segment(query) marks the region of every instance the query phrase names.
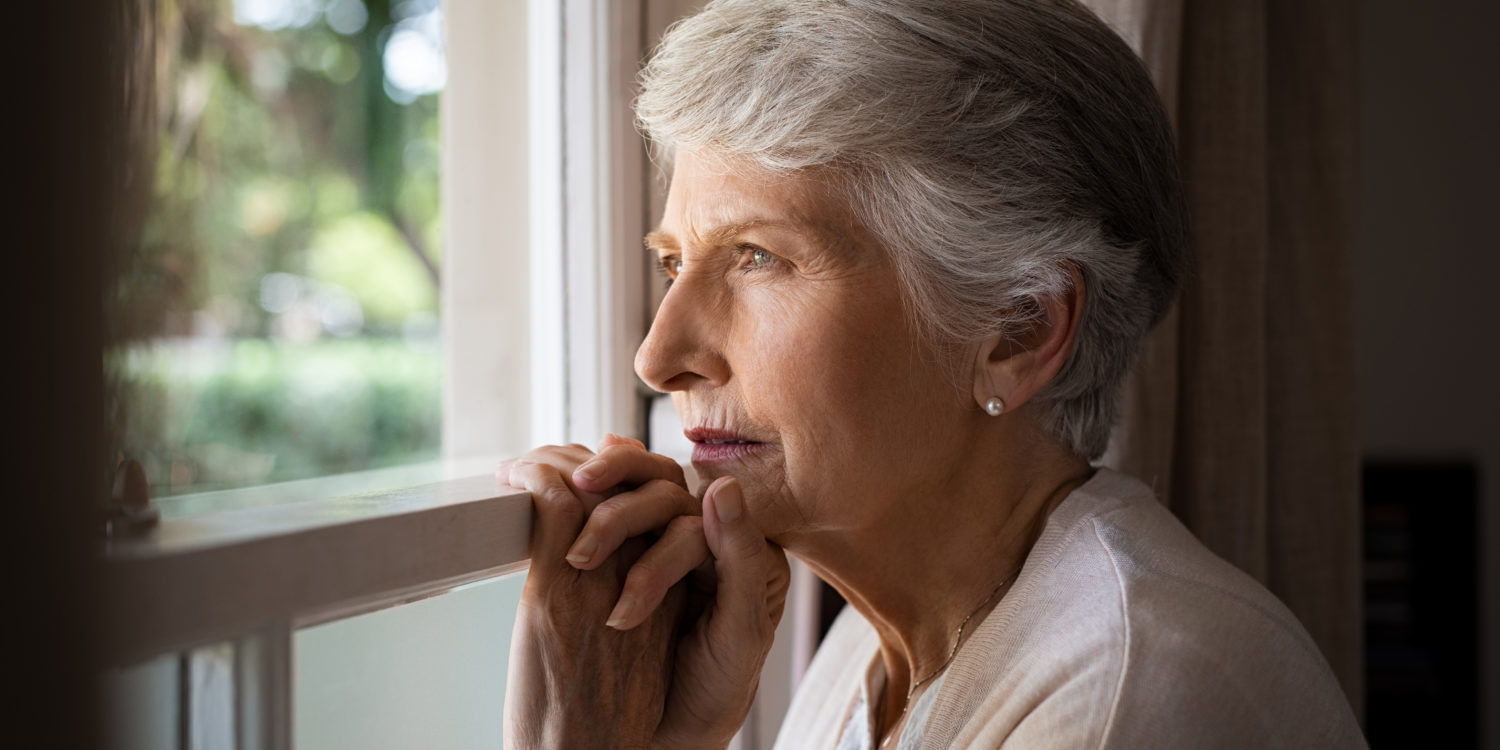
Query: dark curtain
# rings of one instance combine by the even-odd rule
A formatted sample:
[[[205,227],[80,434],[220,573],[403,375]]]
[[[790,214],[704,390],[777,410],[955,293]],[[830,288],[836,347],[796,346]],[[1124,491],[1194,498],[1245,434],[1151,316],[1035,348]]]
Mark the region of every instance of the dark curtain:
[[[1352,272],[1355,210],[1357,16],[1354,0],[1087,0],[1143,55],[1175,120],[1191,214],[1191,269],[1174,312],[1155,330],[1126,388],[1125,411],[1105,462],[1152,483],[1161,498],[1208,547],[1266,584],[1302,621],[1338,675],[1357,713],[1362,713],[1362,646],[1358,435],[1356,429]]]

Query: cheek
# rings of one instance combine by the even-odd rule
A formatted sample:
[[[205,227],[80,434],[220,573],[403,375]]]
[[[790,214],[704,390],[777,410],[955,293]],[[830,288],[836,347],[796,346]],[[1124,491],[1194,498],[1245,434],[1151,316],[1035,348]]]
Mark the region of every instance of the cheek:
[[[858,287],[805,297],[783,296],[744,311],[745,328],[730,339],[743,343],[733,367],[749,416],[779,432],[783,447],[782,480],[800,507],[808,511],[860,484],[855,477],[876,478],[882,468],[906,465],[914,439],[927,440],[935,431],[928,422],[939,415],[943,393],[909,332],[898,298],[882,298]]]
[[[839,402],[847,396],[843,385],[848,370],[858,367],[863,358],[851,338],[857,333],[850,305],[832,295],[802,294],[748,294],[735,318],[738,324],[729,341],[738,342],[738,356],[732,357],[731,366],[752,416],[761,418],[779,431],[796,433],[810,422],[816,424],[830,410],[837,412]]]

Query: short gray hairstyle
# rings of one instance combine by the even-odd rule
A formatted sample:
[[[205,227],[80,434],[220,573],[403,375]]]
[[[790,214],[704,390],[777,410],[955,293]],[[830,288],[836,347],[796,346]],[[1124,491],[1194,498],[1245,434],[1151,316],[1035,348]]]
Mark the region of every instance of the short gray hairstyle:
[[[1074,350],[1058,375],[1039,396],[1044,430],[1085,458],[1096,459],[1107,446],[1121,383],[1147,333],[1171,305],[1185,261],[1185,211],[1171,128],[1145,67],[1123,41],[1089,10],[1069,0],[716,0],[670,29],[643,72],[636,117],[659,157],[669,162],[678,148],[742,157],[774,173],[826,167],[835,176],[855,215],[888,252],[900,277],[909,311],[934,341],[964,343],[1020,333],[1043,314],[1039,300],[1070,290],[1070,266],[1078,268],[1088,292]]]

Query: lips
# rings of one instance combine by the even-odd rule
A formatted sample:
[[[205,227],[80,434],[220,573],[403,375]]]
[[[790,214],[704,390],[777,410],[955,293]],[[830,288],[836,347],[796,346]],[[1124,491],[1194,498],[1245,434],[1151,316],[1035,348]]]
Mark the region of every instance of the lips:
[[[731,430],[701,427],[684,430],[685,436],[694,443],[692,462],[699,465],[721,463],[747,457],[764,450],[767,444]]]

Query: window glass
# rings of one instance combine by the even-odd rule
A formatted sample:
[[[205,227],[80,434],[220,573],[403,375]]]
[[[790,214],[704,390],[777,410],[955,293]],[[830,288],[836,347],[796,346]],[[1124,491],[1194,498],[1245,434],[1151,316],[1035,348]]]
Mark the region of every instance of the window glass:
[[[152,196],[139,243],[112,294],[110,320],[115,346],[105,357],[115,402],[110,406],[122,454],[141,460],[155,496],[236,487],[435,459],[439,450],[442,368],[438,312],[441,233],[439,195],[438,95],[446,80],[442,10],[438,0],[169,0],[152,5],[156,135]]]
[[[499,748],[503,740],[503,711],[511,631],[526,574],[519,573],[454,588],[439,595],[301,629],[293,633],[291,672],[291,745],[301,750],[407,750],[411,748]],[[235,714],[245,681],[236,652],[246,644],[227,641],[160,656],[139,664],[107,671],[102,679],[108,747],[112,750],[173,750],[177,748],[233,747],[238,721],[260,721],[263,717]]]
[[[104,735],[109,739],[105,746],[111,750],[177,750],[182,717],[180,713],[181,693],[178,686],[182,675],[180,655],[175,653],[160,656],[143,663],[108,670],[102,675],[101,684]]]
[[[300,750],[446,748],[453,750],[495,748],[502,746],[504,700],[511,630],[525,577],[519,574],[454,589],[444,595],[297,631],[295,635],[293,673],[293,746]]]

